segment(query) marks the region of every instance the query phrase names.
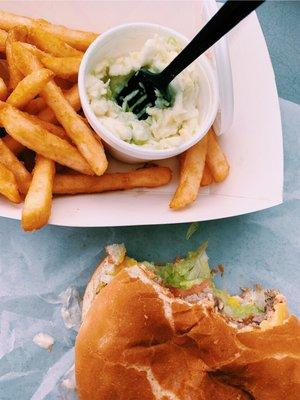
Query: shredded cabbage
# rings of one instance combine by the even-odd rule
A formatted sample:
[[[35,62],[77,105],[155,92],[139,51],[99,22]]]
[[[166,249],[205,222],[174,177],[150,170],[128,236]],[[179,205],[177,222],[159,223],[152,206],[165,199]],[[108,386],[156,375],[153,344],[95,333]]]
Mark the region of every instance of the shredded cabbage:
[[[155,271],[157,275],[159,275],[163,282],[165,286],[170,286],[175,288],[188,289],[197,284],[199,284],[205,280],[211,278],[211,272],[208,263],[208,258],[205,251],[207,247],[208,243],[204,242],[195,252],[189,252],[187,257],[176,262],[172,263],[168,263],[163,266],[155,266]]]

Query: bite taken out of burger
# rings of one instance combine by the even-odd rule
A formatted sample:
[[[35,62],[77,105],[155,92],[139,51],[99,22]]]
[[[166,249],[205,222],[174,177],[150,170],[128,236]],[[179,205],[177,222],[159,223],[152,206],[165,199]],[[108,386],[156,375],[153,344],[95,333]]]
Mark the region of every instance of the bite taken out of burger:
[[[300,386],[300,324],[297,318],[289,314],[285,297],[276,290],[267,290],[257,285],[252,289],[243,289],[239,295],[231,295],[215,286],[213,273],[209,266],[205,243],[182,259],[160,266],[145,262],[139,262],[127,256],[124,245],[106,246],[107,255],[96,269],[86,289],[83,302],[82,323],[76,342],[76,356],[75,360],[77,388],[80,400],[272,400],[299,400]]]

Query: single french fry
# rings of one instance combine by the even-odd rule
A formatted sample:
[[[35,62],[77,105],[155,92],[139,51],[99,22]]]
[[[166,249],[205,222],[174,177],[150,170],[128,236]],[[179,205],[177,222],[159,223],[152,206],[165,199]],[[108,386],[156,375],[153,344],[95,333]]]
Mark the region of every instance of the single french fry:
[[[8,36],[7,32],[1,29],[0,30],[0,52],[4,53],[6,48],[6,44],[7,36]]]
[[[57,76],[64,79],[68,79],[77,80],[78,73],[81,61],[81,57],[59,57],[47,56],[40,59],[43,65],[50,70]]]
[[[203,174],[205,164],[205,160],[207,151],[207,141],[208,143],[207,135],[196,144],[185,152],[184,160],[182,161],[181,170],[178,187],[170,203],[170,208],[175,209],[179,209],[184,207],[190,204],[196,200],[198,193]]]
[[[35,115],[42,111],[42,110],[46,108],[46,106],[47,106],[45,101],[42,97],[38,97],[33,99],[24,107],[24,111],[28,112],[27,113]]]
[[[209,186],[213,181],[213,177],[206,163],[205,164],[201,181],[201,186]]]
[[[20,203],[21,202],[21,198],[18,190],[18,186],[14,175],[10,170],[1,163],[0,164],[0,193],[12,202],[16,203]]]
[[[16,26],[21,25],[28,26],[32,23],[32,19],[27,17],[20,16],[12,13],[7,12],[3,10],[0,10],[0,29],[2,29],[6,31],[8,31],[12,29]]]
[[[88,164],[75,147],[65,140],[58,137],[26,117],[22,112],[10,106],[5,106],[0,111],[0,120],[9,135],[26,147],[45,157],[76,170],[84,174],[91,174],[93,173]]]
[[[70,138],[87,161],[96,175],[102,175],[107,168],[108,163],[107,161],[102,143],[95,139],[93,132],[86,123],[82,121],[72,107],[64,97],[60,88],[51,80],[45,87],[42,93],[48,105],[54,112],[57,119],[61,124]]]
[[[81,107],[80,97],[79,96],[78,86],[76,83],[72,88],[64,92],[63,93],[63,94],[65,98],[69,103],[75,111],[79,111]],[[54,113],[51,108],[47,107],[38,114],[39,118],[45,121],[54,123],[58,121],[57,120]]]
[[[59,57],[78,57],[83,55],[82,51],[77,50],[66,43],[63,40],[49,32],[46,31],[41,28],[43,25],[47,26],[47,23],[43,22],[40,22],[40,26],[36,24],[29,29],[29,36],[28,41],[33,44],[40,49],[54,56]]]
[[[27,35],[27,31],[26,27],[18,26],[8,32],[8,36],[6,42],[6,56],[8,65],[9,75],[9,88],[14,89],[17,85],[23,78],[23,74],[17,67],[14,60],[13,43],[24,39]]]
[[[39,59],[48,55],[48,53],[40,49],[34,45],[29,43],[21,42],[24,47],[26,48],[34,55]]]
[[[49,33],[57,37],[74,48],[84,52],[97,37],[99,35],[96,33],[77,30],[70,29],[60,25],[55,25],[48,22],[44,20],[39,20],[35,22],[40,28]],[[1,21],[0,26],[1,28]]]
[[[19,189],[21,193],[27,193],[27,191],[31,181],[31,175],[22,163],[5,144],[1,138],[0,141],[0,162],[13,173],[16,179]]]
[[[147,187],[149,188],[162,186],[169,183],[173,174],[170,169],[166,167],[150,167],[148,168],[144,168],[133,171],[121,173],[111,173],[100,176],[90,176],[67,174],[57,174],[54,180],[53,193],[58,194],[68,194],[91,193],[100,193],[110,191],[123,190],[127,190],[140,187]]]
[[[41,69],[42,65],[38,59],[23,43],[19,41],[16,41],[12,43],[11,48],[13,53],[14,59],[14,63],[18,70],[21,71],[24,76],[28,75],[36,70]]]
[[[0,10],[0,29],[7,31],[13,28],[18,25],[23,25],[29,27],[36,26],[54,35],[71,46],[79,50],[85,51],[90,44],[95,40],[98,34],[94,33],[70,29],[63,26],[57,25],[52,24],[44,20],[34,20],[30,18],[21,16],[7,12],[3,10]]]
[[[8,93],[8,90],[6,85],[3,79],[3,78],[0,77],[0,99],[1,101],[5,101],[7,97]]]
[[[0,76],[4,81],[6,85],[7,87],[9,83],[9,74],[7,60],[1,59],[0,60]]]
[[[47,159],[40,155],[37,155],[32,177],[32,181],[25,199],[24,205],[22,213],[22,218],[21,222],[22,226],[25,231],[32,231],[40,228],[47,224],[51,214],[52,200],[52,193],[53,181],[55,173],[55,162],[51,160]]]
[[[6,136],[2,138],[2,140],[5,144],[10,150],[10,151],[16,155],[18,155],[24,148],[24,146],[20,143],[15,140],[15,139],[8,135],[6,135]]]
[[[54,73],[48,69],[43,68],[38,70],[34,71],[21,80],[13,91],[7,99],[6,102],[11,105],[17,108],[22,109],[27,103],[35,98],[43,89],[47,82],[48,82],[54,77]]]
[[[35,124],[39,125],[41,128],[45,129],[56,136],[66,140],[66,141],[71,142],[70,139],[62,127],[39,119],[37,116],[29,114],[25,112],[21,112],[23,116],[31,121]],[[24,148],[24,146],[9,135],[7,135],[2,139],[9,149],[15,154],[19,154]]]
[[[63,128],[60,126],[41,120],[38,116],[32,115],[27,113],[23,111],[22,114],[23,116],[31,121],[35,124],[36,124],[45,129],[51,133],[57,136],[70,142],[70,139]]]
[[[229,164],[226,157],[217,141],[216,136],[212,129],[208,132],[208,142],[207,157],[206,161],[216,183],[217,182],[221,182],[225,180],[229,173],[229,168],[230,170]]]

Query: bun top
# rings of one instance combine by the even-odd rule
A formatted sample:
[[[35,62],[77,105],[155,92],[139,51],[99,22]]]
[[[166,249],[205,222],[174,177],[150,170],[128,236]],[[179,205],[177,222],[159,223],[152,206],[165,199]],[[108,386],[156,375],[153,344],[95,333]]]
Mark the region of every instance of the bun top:
[[[168,399],[175,400],[205,399],[216,400],[252,399],[271,400],[296,400],[299,387],[300,365],[300,330],[299,321],[293,316],[288,318],[282,323],[264,330],[258,328],[247,331],[238,330],[228,324],[217,312],[198,303],[190,303],[174,296],[169,289],[163,287],[157,280],[157,276],[143,265],[128,262],[120,271],[93,299],[83,321],[76,343],[76,380],[80,399],[87,400],[136,400]]]

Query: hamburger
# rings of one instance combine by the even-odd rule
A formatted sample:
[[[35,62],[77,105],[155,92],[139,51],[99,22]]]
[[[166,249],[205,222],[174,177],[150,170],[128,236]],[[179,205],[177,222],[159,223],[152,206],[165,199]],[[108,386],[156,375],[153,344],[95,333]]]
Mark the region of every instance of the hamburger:
[[[83,300],[82,323],[76,341],[75,356],[76,382],[80,400],[229,400],[299,400],[300,386],[300,325],[298,319],[289,313],[285,297],[276,290],[266,290],[259,286],[249,289],[243,289],[240,294],[234,296],[216,287],[208,262],[205,243],[182,259],[161,266],[146,262],[139,262],[127,256],[124,245],[106,246],[107,255],[95,271],[86,289]]]

